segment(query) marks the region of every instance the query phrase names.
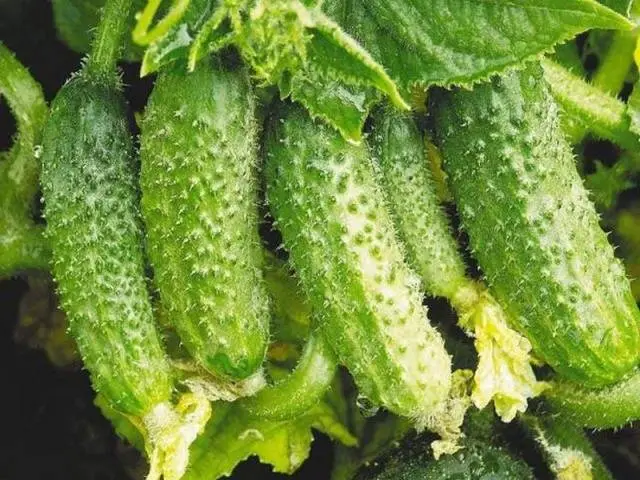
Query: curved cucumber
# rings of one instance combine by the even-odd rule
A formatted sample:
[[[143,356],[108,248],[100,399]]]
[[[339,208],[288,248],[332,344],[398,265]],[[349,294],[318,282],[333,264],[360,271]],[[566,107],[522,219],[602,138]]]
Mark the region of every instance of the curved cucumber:
[[[622,266],[598,223],[598,217],[576,170],[570,147],[563,137],[558,122],[558,108],[550,96],[539,65],[534,65],[521,72],[513,72],[469,91],[457,90],[439,95],[433,103],[437,137],[442,149],[445,167],[464,227],[469,234],[471,246],[492,291],[518,329],[528,337],[537,353],[558,372],[570,379],[591,386],[605,385],[616,381],[637,364],[640,356],[640,316]]]
[[[394,412],[424,422],[447,398],[451,384],[451,362],[439,333],[427,322],[419,288],[419,280],[404,262],[403,253],[396,239],[390,216],[382,200],[382,194],[375,180],[369,153],[364,145],[357,146],[346,143],[336,132],[319,122],[314,122],[302,109],[290,107],[281,118],[272,120],[266,146],[268,157],[266,171],[268,200],[304,289],[318,318],[323,335],[342,363],[350,370],[362,395],[374,404],[384,406]]]
[[[535,376],[530,365],[529,353],[531,346],[528,341],[510,329],[504,311],[482,284],[466,276],[465,265],[443,209],[439,203],[437,188],[426,160],[424,141],[411,115],[383,108],[374,113],[373,132],[370,138],[381,182],[400,235],[406,247],[409,262],[419,274],[429,294],[446,298],[458,312],[460,325],[474,337],[479,359],[472,398],[478,408],[484,408],[492,399],[499,414],[505,422],[512,420],[518,411],[525,411],[528,398],[534,396],[538,390]]]
[[[254,99],[247,76],[241,72],[231,72],[215,66],[212,61],[203,61],[193,73],[187,73],[182,66],[160,74],[150,98],[142,125],[141,146],[141,167],[142,208],[147,230],[148,251],[155,273],[155,281],[168,317],[193,358],[213,375],[232,380],[243,380],[261,369],[268,341],[269,303],[261,271],[263,258],[258,232],[257,128],[254,116]]]

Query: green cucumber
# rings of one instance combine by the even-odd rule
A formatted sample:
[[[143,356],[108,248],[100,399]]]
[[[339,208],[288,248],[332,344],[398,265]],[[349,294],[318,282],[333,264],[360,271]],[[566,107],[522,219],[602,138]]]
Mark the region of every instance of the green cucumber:
[[[358,473],[355,480],[501,480],[533,480],[534,476],[530,468],[522,461],[514,458],[505,450],[477,440],[468,440],[464,442],[464,449],[457,453],[435,460],[429,455],[426,442],[419,437],[406,439],[399,448],[388,453],[365,468]]]
[[[281,117],[272,119],[266,141],[267,163],[266,170],[268,202],[303,287],[318,318],[319,328],[340,362],[348,368],[355,379],[362,397],[375,405],[381,405],[398,414],[410,417],[423,424],[446,402],[451,385],[451,362],[439,333],[428,323],[422,303],[418,277],[405,264],[402,250],[396,238],[390,215],[382,200],[382,194],[375,180],[367,146],[349,144],[336,132],[322,123],[312,120],[300,107],[285,107]]]
[[[57,94],[44,130],[41,183],[45,204],[46,234],[52,250],[52,266],[61,302],[84,363],[90,373],[94,389],[119,412],[126,415],[139,426],[146,439],[151,463],[149,478],[157,478],[162,471],[166,478],[178,479],[186,467],[189,445],[208,417],[210,405],[194,396],[183,396],[175,410],[172,404],[174,377],[157,331],[148,292],[133,157],[134,152],[125,101],[120,91],[115,66],[119,40],[124,30],[122,23],[130,7],[129,0],[108,0],[91,55],[83,68]]]
[[[182,65],[161,74],[157,80],[145,112],[141,138],[141,163],[142,210],[147,230],[147,246],[162,304],[170,321],[193,358],[210,373],[223,379],[243,380],[260,371],[268,344],[269,302],[262,274],[263,255],[258,232],[257,130],[254,99],[246,72],[225,70],[210,60],[202,62],[194,72],[188,74]]]
[[[71,331],[77,342],[85,364],[91,373],[95,389],[109,399],[118,410],[131,415],[141,416],[146,414],[152,406],[170,399],[173,386],[172,376],[155,327],[146,281],[133,160],[134,151],[123,97],[114,85],[105,85],[82,70],[60,90],[52,104],[51,113],[44,130],[41,178],[47,224],[47,237],[53,252],[53,271],[61,298],[61,304],[68,316]]]
[[[531,346],[528,341],[509,328],[505,313],[483,285],[467,277],[465,264],[452,233],[448,220],[439,202],[437,187],[427,162],[424,142],[415,122],[410,115],[387,108],[380,108],[373,115],[373,132],[370,138],[381,183],[400,236],[406,248],[408,262],[420,276],[429,295],[445,297],[453,306],[459,315],[459,323],[475,340],[479,356],[479,364],[476,371],[473,399],[478,408],[484,408],[492,399],[498,413],[506,421],[510,421],[527,407],[527,398],[534,396],[539,389],[530,362],[529,353]]]
[[[513,72],[476,87],[471,91],[456,90],[435,95],[432,102],[437,136],[444,158],[444,165],[463,225],[470,237],[470,245],[492,291],[517,329],[527,336],[538,355],[558,372],[567,378],[591,387],[614,383],[638,363],[640,352],[640,316],[621,262],[614,257],[613,249],[599,225],[598,216],[575,167],[572,152],[559,127],[558,108],[549,93],[539,64],[534,64],[520,72]]]
[[[8,152],[0,152],[0,278],[28,269],[47,269],[49,261],[49,250],[43,235],[42,227],[34,225],[32,217],[32,206],[38,186],[39,162],[36,156],[36,147],[40,141],[42,130],[48,111],[41,87],[8,48],[0,42],[0,93],[6,100],[16,120],[18,131],[11,148]]]

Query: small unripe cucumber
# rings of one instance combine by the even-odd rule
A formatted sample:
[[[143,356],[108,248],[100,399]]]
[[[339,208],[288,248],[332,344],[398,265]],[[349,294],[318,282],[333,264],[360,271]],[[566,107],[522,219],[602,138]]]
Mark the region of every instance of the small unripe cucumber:
[[[291,256],[291,261],[317,315],[322,333],[339,360],[350,370],[362,395],[375,405],[381,405],[396,413],[424,422],[447,398],[451,384],[451,363],[439,333],[428,323],[417,276],[407,267],[380,190],[374,178],[373,166],[366,145],[350,145],[335,131],[320,122],[314,121],[300,108],[288,107],[281,117],[272,121],[267,140],[267,193],[270,206]]]
[[[214,60],[202,61],[192,74],[182,64],[159,76],[145,112],[141,140],[141,169],[142,207],[146,225],[148,251],[155,273],[155,281],[168,316],[191,355],[212,374],[229,380],[243,380],[259,370],[264,358],[268,341],[269,303],[261,271],[263,257],[258,232],[257,130],[254,99],[247,75],[242,71],[233,72],[214,65]]]
[[[637,364],[640,356],[640,316],[623,269],[598,222],[598,217],[576,170],[570,147],[562,135],[558,120],[558,108],[550,96],[539,65],[535,64],[522,71],[511,73],[475,87],[472,91],[456,90],[436,95],[433,102],[435,125],[452,191],[472,248],[492,291],[520,330],[527,335],[537,353],[558,372],[570,379],[591,386],[605,385],[616,381]]]
[[[427,292],[432,295],[454,300],[458,293],[473,282],[466,276],[466,268],[455,241],[447,218],[438,198],[435,182],[427,165],[422,137],[412,117],[402,112],[395,112],[387,108],[379,108],[373,116],[373,130],[370,140],[381,182],[400,235],[405,245],[409,262],[420,276]]]
[[[63,308],[68,316],[71,332],[76,340],[84,362],[92,377],[94,388],[103,395],[122,413],[139,417],[149,413],[154,406],[170,400],[173,386],[169,365],[156,332],[144,269],[142,235],[139,220],[133,161],[133,149],[123,97],[114,87],[86,77],[84,71],[67,83],[56,96],[44,131],[41,179],[47,224],[47,235],[52,251],[54,276],[57,282]]]

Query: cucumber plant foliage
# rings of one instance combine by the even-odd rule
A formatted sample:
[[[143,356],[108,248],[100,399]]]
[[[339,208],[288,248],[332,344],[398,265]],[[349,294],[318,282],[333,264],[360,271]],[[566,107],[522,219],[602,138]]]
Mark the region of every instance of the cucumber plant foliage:
[[[591,28],[631,29],[633,25],[623,16],[592,0],[568,0],[559,4],[553,0],[482,1],[474,0],[431,0],[420,2],[404,0],[242,0],[175,0],[164,17],[154,20],[160,1],[149,0],[134,30],[134,41],[147,47],[142,66],[142,75],[158,70],[163,65],[178,58],[188,58],[191,68],[205,54],[233,45],[252,68],[257,79],[266,84],[277,85],[282,97],[289,97],[302,103],[314,117],[322,118],[340,131],[346,139],[357,142],[361,140],[361,130],[370,108],[380,95],[386,95],[397,107],[405,107],[410,103],[413,89],[424,90],[432,85],[468,85],[537,57],[557,44]]]

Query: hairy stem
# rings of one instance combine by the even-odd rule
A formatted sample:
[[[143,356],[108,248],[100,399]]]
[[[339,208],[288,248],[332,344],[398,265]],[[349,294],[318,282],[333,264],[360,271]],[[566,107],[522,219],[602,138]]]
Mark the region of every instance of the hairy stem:
[[[93,78],[104,80],[111,77],[114,70],[119,53],[124,43],[123,41],[126,30],[127,22],[132,4],[132,0],[107,0],[102,15],[92,46],[91,53],[85,68],[85,72]]]

